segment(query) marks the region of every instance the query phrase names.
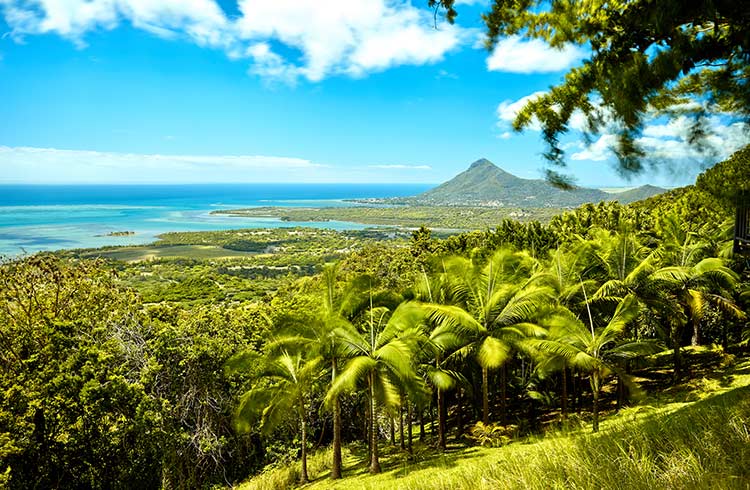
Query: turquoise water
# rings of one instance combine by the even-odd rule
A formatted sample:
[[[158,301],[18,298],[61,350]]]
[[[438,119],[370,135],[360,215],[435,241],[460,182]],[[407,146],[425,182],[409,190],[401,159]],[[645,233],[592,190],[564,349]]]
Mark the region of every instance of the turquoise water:
[[[318,222],[287,222],[272,218],[247,218],[210,215],[212,210],[262,206],[331,207],[350,205],[343,199],[408,196],[428,190],[429,185],[415,185],[267,184],[225,184],[221,185],[180,185],[62,186],[0,185],[0,256],[62,249],[100,247],[111,245],[135,245],[153,242],[159,234],[171,231],[203,231],[242,228],[273,228],[303,226],[342,230],[363,229],[363,225],[341,221]],[[134,231],[135,235],[117,237],[103,236],[116,231]]]

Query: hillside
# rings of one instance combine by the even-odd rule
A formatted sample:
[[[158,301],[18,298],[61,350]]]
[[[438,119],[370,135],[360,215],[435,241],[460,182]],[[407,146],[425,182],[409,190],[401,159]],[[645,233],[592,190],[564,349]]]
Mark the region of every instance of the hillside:
[[[541,179],[523,179],[505,171],[486,159],[480,159],[471,164],[468,169],[441,185],[414,197],[398,200],[404,204],[421,205],[477,206],[535,208],[555,208],[574,207],[589,202],[616,200],[625,204],[646,198],[664,192],[664,189],[652,186],[645,186],[619,193],[610,193],[595,189],[579,187],[571,190],[562,190]]]
[[[653,197],[667,192],[667,189],[647,184],[636,188],[621,192],[613,193],[606,193],[610,195],[607,200],[615,200],[623,204],[627,204],[632,203]]]
[[[600,434],[591,434],[587,427],[577,428],[581,418],[572,418],[567,429],[521,439],[501,447],[485,447],[454,441],[443,455],[424,445],[416,445],[414,456],[384,445],[385,472],[375,476],[367,474],[367,465],[362,463],[367,447],[351,446],[346,450],[344,479],[336,482],[329,481],[330,450],[323,450],[312,457],[310,463],[313,483],[305,488],[324,489],[379,489],[440,490],[465,488],[490,489],[545,489],[549,488],[622,489],[680,488],[713,489],[745,488],[750,482],[750,474],[745,462],[750,455],[747,423],[750,411],[750,360],[702,348],[686,352],[703,377],[663,390],[657,388],[660,362],[668,358],[669,352],[658,355],[654,366],[640,376],[658,392],[647,396],[640,405],[624,409],[607,417]],[[297,488],[298,464],[270,469],[240,486],[241,490],[279,490]]]

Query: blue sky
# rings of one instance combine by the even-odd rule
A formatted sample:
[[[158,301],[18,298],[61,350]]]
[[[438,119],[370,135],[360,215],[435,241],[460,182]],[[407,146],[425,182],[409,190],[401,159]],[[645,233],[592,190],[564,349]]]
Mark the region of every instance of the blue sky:
[[[540,178],[544,145],[534,127],[521,134],[509,133],[509,123],[524,99],[559,82],[564,71],[585,57],[585,50],[574,46],[557,53],[536,42],[505,39],[492,54],[478,46],[482,38],[480,15],[488,6],[480,0],[460,2],[458,25],[434,24],[425,0],[221,0],[0,0],[0,91],[3,101],[0,128],[0,182],[78,183],[129,182],[442,182],[466,168],[474,160],[483,156],[522,178]],[[570,172],[581,185],[617,186],[648,182],[672,186],[692,182],[700,167],[680,165],[680,173],[653,172],[628,184],[612,171],[609,133],[586,147],[576,131],[567,138]],[[673,164],[696,160],[685,144],[686,121],[654,121],[644,133],[646,148]],[[716,117],[717,145],[723,157],[743,142],[742,127]]]

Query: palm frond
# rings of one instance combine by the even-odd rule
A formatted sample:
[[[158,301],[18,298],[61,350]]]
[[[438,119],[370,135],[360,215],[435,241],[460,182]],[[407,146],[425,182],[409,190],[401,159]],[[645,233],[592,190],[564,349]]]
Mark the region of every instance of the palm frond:
[[[355,391],[357,383],[365,379],[366,375],[375,369],[377,365],[377,361],[367,356],[360,356],[348,360],[346,364],[338,374],[331,386],[326,397],[326,401],[330,401],[331,398],[345,392]]]
[[[510,357],[511,349],[508,344],[494,337],[488,336],[481,343],[477,352],[477,360],[482,367],[490,369],[496,369],[503,365]]]

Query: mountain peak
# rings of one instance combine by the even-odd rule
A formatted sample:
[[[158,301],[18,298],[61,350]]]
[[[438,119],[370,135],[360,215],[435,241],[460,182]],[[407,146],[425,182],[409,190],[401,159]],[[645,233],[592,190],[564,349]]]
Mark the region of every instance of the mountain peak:
[[[638,189],[630,193],[610,194],[597,189],[578,188],[568,191],[557,189],[545,181],[537,179],[522,179],[502,169],[484,157],[472,162],[468,168],[450,180],[413,198],[413,202],[432,205],[458,205],[526,208],[543,207],[574,207],[586,202],[598,202],[604,200],[620,200],[620,202],[629,202],[656,193],[650,189]]]
[[[485,158],[481,158],[473,162],[469,167],[469,169],[474,169],[484,167],[493,167],[498,168],[492,162]]]

